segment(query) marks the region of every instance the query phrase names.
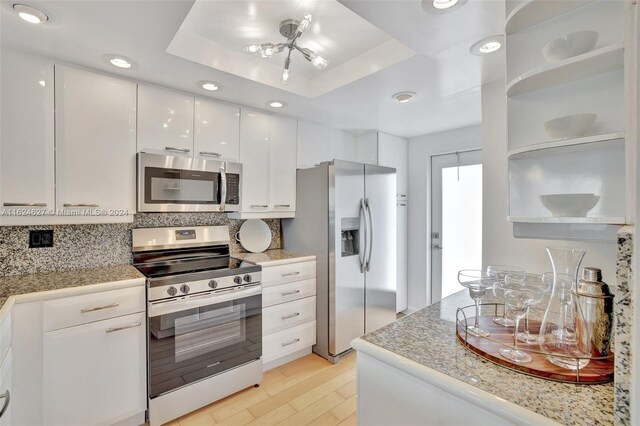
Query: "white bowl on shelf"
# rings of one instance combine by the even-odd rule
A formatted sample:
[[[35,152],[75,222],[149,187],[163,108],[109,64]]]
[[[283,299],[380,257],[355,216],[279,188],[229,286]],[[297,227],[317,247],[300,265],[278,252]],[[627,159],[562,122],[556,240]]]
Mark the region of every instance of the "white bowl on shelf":
[[[576,138],[584,136],[591,128],[595,122],[598,114],[588,113],[584,113],[565,116],[546,121],[544,124],[545,129],[548,135],[553,139],[561,139]]]
[[[565,35],[546,44],[543,48],[543,55],[546,61],[553,64],[572,57],[586,53],[594,49],[598,39],[598,33],[595,31],[581,31]]]
[[[600,200],[600,196],[590,193],[583,193],[581,194],[554,194],[540,195],[539,197],[542,204],[551,212],[553,217],[586,217],[589,211],[595,207]]]

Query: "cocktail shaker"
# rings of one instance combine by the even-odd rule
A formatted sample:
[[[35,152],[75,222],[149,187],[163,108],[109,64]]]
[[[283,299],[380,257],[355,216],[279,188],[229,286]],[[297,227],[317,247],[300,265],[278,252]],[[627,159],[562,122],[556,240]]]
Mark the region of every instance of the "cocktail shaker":
[[[591,337],[593,357],[607,356],[609,354],[611,337],[613,324],[613,298],[608,285],[602,281],[602,274],[600,268],[589,267],[585,267],[583,271],[583,279],[579,280],[576,289],[578,305],[582,312],[585,323],[578,323],[577,326],[579,334],[589,333]]]

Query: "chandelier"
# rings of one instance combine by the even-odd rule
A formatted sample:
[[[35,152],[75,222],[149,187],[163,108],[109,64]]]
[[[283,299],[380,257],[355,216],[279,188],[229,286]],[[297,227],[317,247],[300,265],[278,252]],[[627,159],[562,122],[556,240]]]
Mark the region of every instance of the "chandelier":
[[[285,20],[280,23],[279,33],[288,40],[283,43],[274,43],[268,42],[264,43],[248,44],[244,46],[244,52],[251,54],[260,53],[263,58],[268,58],[285,50],[289,49],[284,63],[284,67],[281,80],[282,84],[288,84],[290,73],[291,54],[294,49],[299,52],[318,69],[322,69],[326,67],[328,63],[326,59],[321,56],[310,49],[298,46],[297,40],[310,25],[313,16],[309,13],[306,13],[301,21],[290,19]]]

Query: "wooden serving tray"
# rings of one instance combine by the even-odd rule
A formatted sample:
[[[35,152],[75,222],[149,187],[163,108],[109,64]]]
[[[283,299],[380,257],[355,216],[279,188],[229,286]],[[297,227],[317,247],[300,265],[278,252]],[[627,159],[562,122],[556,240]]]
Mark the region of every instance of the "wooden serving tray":
[[[547,360],[544,354],[534,352],[541,351],[540,344],[529,344],[518,342],[518,349],[525,351],[530,354],[533,359],[530,363],[515,363],[503,357],[499,352],[501,348],[513,346],[513,337],[514,327],[504,327],[493,322],[493,316],[480,316],[480,327],[491,334],[488,338],[477,336],[466,332],[467,339],[465,343],[465,327],[461,320],[457,322],[456,337],[469,350],[501,366],[533,376],[561,382],[585,384],[598,384],[610,382],[614,379],[614,357],[612,351],[606,359],[593,359],[583,368],[577,372],[559,367]],[[541,325],[540,321],[530,319],[529,328],[532,333],[537,334]],[[471,317],[466,319],[468,324],[473,324],[475,319]],[[520,320],[520,331],[523,331],[524,320]]]

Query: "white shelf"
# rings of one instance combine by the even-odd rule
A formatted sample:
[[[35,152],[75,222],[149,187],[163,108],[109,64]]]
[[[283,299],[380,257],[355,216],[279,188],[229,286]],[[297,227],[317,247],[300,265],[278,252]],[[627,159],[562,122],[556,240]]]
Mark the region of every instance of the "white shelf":
[[[608,141],[613,140],[623,139],[625,136],[624,132],[617,132],[600,135],[590,136],[572,139],[561,139],[537,144],[529,145],[511,150],[507,153],[509,157],[521,155],[527,153],[543,150],[583,145]]]
[[[555,86],[623,68],[624,64],[624,46],[620,44],[609,45],[587,53],[573,57],[555,64],[547,65],[523,74],[511,81],[508,85],[506,91],[507,96],[511,97]]]
[[[528,0],[514,8],[507,18],[505,25],[505,33],[508,35],[537,24],[587,4],[594,0],[576,0],[570,1],[548,0]]]
[[[531,223],[547,223],[570,224],[601,224],[620,225],[624,225],[627,219],[623,217],[534,217],[512,216],[508,216],[508,222]]]

